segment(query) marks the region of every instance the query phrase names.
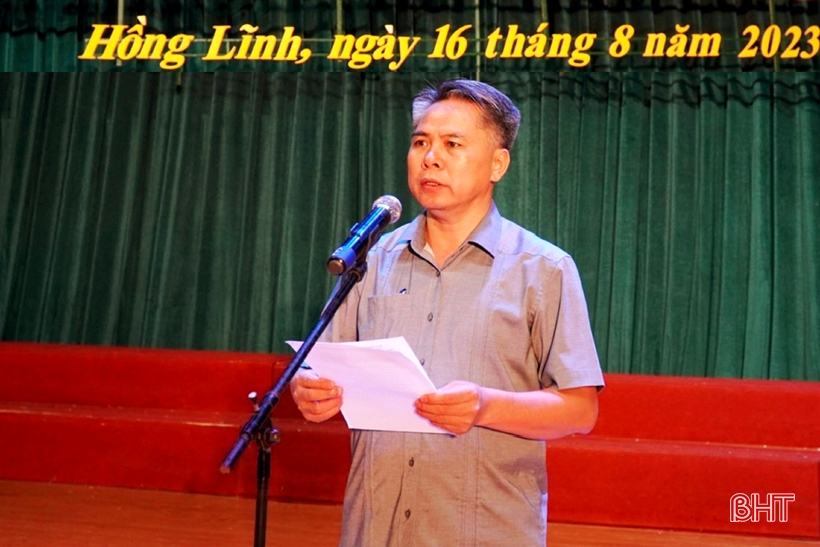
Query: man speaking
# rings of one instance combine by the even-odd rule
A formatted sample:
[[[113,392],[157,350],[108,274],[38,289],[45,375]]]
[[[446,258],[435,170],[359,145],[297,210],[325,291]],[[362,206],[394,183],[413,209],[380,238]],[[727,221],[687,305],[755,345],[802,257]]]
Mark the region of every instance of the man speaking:
[[[366,276],[354,287],[332,322],[325,339],[336,342],[405,336],[437,390],[416,400],[416,413],[453,435],[353,430],[352,463],[345,495],[341,545],[345,547],[505,546],[544,547],[546,540],[547,483],[544,441],[591,430],[597,418],[597,391],[604,385],[581,284],[574,262],[569,254],[500,216],[492,198],[494,187],[507,171],[520,120],[519,111],[507,96],[485,83],[453,79],[419,93],[413,102],[413,131],[407,158],[408,186],[424,212],[413,221],[381,238],[368,254]],[[309,370],[301,370],[291,382],[292,397],[307,420],[321,423],[339,412],[344,396],[339,387]]]

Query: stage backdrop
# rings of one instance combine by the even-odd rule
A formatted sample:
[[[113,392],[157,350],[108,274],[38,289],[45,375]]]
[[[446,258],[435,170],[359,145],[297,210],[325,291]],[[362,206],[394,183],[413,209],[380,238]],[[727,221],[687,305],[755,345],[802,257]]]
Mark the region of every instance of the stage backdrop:
[[[284,339],[303,337],[317,317],[334,281],[324,270],[324,261],[377,196],[392,192],[405,204],[404,222],[418,212],[405,188],[405,156],[410,135],[410,97],[426,82],[447,74],[161,74],[0,74],[0,332],[5,340],[285,352]],[[580,266],[600,355],[607,372],[820,380],[820,77],[816,74],[669,74],[509,73],[487,74],[485,79],[511,95],[523,111],[523,124],[510,171],[496,188],[501,212],[572,253]]]

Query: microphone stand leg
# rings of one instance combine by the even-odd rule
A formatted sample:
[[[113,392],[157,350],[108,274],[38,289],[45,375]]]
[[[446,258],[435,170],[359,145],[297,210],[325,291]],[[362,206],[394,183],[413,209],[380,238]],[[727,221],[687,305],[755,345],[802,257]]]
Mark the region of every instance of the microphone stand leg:
[[[269,416],[260,431],[255,436],[258,450],[257,463],[257,493],[255,515],[254,547],[265,547],[266,542],[268,496],[271,471],[271,447],[280,441],[280,432],[274,428]]]
[[[279,431],[273,428],[270,416],[273,408],[311,349],[315,344],[335,313],[354,285],[362,279],[367,269],[367,263],[363,260],[340,278],[320,318],[273,387],[259,403],[256,392],[251,392],[248,396],[254,407],[254,413],[242,429],[237,440],[219,468],[223,474],[229,473],[252,439],[256,441],[258,446],[257,479],[257,498],[255,536],[255,547],[265,546],[268,487],[270,475],[271,459],[270,450],[271,446],[279,442]]]

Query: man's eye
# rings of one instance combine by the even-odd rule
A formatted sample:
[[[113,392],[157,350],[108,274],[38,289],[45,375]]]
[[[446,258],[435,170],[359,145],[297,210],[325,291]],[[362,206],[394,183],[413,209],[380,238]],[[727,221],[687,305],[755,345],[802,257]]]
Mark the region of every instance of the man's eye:
[[[455,141],[449,141],[448,144],[449,147],[454,148],[460,146],[460,143],[459,143]]]
[[[426,142],[422,140],[415,140],[417,141],[413,141],[412,145],[415,147],[425,146]]]

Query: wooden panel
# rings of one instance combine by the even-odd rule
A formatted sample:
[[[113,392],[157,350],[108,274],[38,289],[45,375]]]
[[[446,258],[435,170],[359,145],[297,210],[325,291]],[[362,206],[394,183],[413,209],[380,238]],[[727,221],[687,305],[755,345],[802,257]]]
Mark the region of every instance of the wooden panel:
[[[596,436],[741,444],[768,446],[820,448],[820,382],[716,379],[618,374],[605,374],[606,387],[599,396],[600,409],[598,422],[592,433]]]
[[[271,386],[274,366],[287,357],[249,353],[176,350],[1,342],[0,347],[0,401],[52,403],[105,406],[248,412],[252,410],[246,398],[249,391],[267,392]]]
[[[0,453],[0,478],[19,479],[234,495],[249,495],[256,491],[256,445],[251,443],[232,474],[226,476],[219,473],[219,465],[233,445],[246,416],[240,413],[223,413],[20,403],[0,403],[0,429],[3,433],[4,448]],[[275,422],[284,440],[273,448],[270,491],[273,498],[327,502],[341,502],[350,462],[349,431],[334,424],[309,424],[303,420],[282,419]]]
[[[549,443],[547,460],[549,472],[550,510],[551,518],[561,522],[609,524],[726,532],[767,534],[782,536],[820,538],[820,453],[808,451],[653,441],[582,438],[568,438]],[[794,493],[797,499],[788,505],[788,520],[784,522],[730,522],[730,499],[736,494]]]

